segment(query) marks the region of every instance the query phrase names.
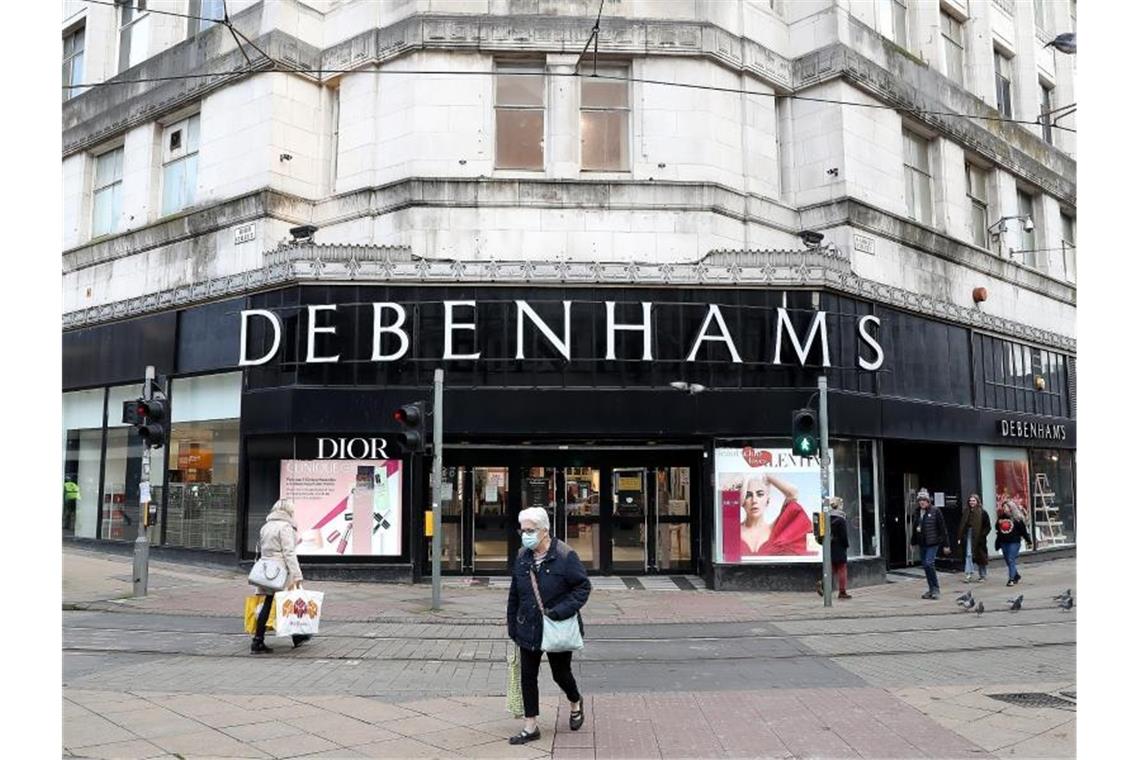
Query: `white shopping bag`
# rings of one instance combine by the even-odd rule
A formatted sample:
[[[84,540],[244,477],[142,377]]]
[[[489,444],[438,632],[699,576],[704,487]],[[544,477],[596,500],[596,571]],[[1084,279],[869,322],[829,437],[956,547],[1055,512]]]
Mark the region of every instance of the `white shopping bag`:
[[[296,635],[310,635],[318,633],[321,614],[323,610],[323,593],[304,589],[295,589],[291,591],[282,591],[275,594],[274,600],[276,611],[276,636],[281,637]]]

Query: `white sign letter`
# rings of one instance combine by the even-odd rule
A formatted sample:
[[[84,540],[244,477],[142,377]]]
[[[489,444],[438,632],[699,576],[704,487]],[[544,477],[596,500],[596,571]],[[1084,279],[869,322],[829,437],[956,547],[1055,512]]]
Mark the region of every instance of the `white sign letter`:
[[[865,360],[860,356],[858,361],[859,365],[862,369],[872,371],[877,370],[882,366],[884,359],[884,354],[880,344],[867,332],[866,325],[869,322],[873,322],[877,327],[881,325],[880,319],[873,315],[866,315],[859,320],[858,326],[860,337],[867,344],[875,351],[877,358],[873,361],[869,362]]]
[[[406,320],[406,311],[400,304],[387,302],[375,302],[373,305],[374,311],[372,353],[372,361],[394,361],[400,359],[407,353],[410,343],[408,335],[402,328]],[[393,354],[381,354],[381,336],[384,332],[398,335],[401,347]],[[381,326],[381,314],[384,309],[390,309],[396,312],[397,317],[394,323],[388,326]]]
[[[264,364],[271,360],[278,350],[280,345],[282,330],[279,318],[275,313],[267,310],[254,309],[240,311],[240,347],[239,366],[254,366]],[[248,321],[249,316],[260,316],[268,319],[273,329],[274,336],[272,346],[265,355],[257,359],[247,359],[247,343]]]
[[[336,458],[337,452],[336,441],[332,439],[331,438],[318,438],[318,459]],[[332,445],[333,451],[329,454],[325,454],[325,446],[326,442]]]
[[[335,335],[336,327],[316,327],[316,314],[320,311],[336,311],[336,305],[308,305],[307,353],[306,363],[335,363],[339,361],[339,354],[332,356],[319,357],[315,355],[315,339],[317,333],[327,333]]]
[[[477,326],[473,323],[454,323],[453,310],[455,306],[462,306],[476,309],[476,301],[444,301],[445,314],[444,333],[444,347],[443,360],[474,360],[480,358],[481,352],[477,352],[473,354],[455,355],[452,351],[452,337],[453,330],[461,329],[475,331]]]
[[[791,322],[786,309],[777,307],[778,321],[775,352],[773,364],[781,365],[781,355],[782,341],[785,325],[791,338],[793,346],[802,366],[806,366],[807,358],[817,333],[822,333],[822,366],[830,367],[829,349],[826,322],[826,312],[818,311],[807,337],[806,346],[802,345]]]
[[[615,324],[615,302],[606,300],[607,342],[606,360],[615,360],[615,334],[617,330],[637,332],[641,332],[643,337],[643,361],[652,361],[652,337],[651,316],[652,302],[641,302],[643,317],[642,324]]]
[[[698,336],[686,360],[688,362],[694,361],[702,342],[707,341],[717,341],[726,343],[731,355],[733,363],[743,363],[732,338],[724,321],[718,306],[710,303],[706,317],[699,331]],[[711,336],[705,335],[713,318],[717,323],[720,334]]]
[[[563,336],[560,340],[547,324],[525,301],[516,300],[517,315],[516,332],[517,346],[515,359],[525,359],[524,350],[524,316],[532,321],[539,330],[562,356],[567,360],[571,360],[570,337],[570,317],[571,301],[563,301]]]

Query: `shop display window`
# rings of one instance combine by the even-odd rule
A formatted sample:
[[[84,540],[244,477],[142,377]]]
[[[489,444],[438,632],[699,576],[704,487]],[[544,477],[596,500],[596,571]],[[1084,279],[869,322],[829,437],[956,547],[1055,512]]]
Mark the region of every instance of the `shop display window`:
[[[1030,534],[1034,535],[1032,504],[1032,497],[1028,454],[1026,449],[979,446],[981,473],[981,495],[984,508],[991,518],[991,524],[996,524],[996,510],[999,503],[1010,501],[1025,521]],[[1000,552],[993,549],[992,538],[989,546],[990,556],[999,556]]]
[[[819,457],[805,458],[794,455],[784,442],[768,441],[747,446],[718,448],[716,452],[716,498],[714,554],[716,561],[728,563],[768,562],[820,562],[821,549],[812,532],[812,520],[821,508],[820,463]],[[874,486],[876,467],[872,442],[831,441],[831,470],[832,494],[843,498],[848,526],[848,559],[878,555],[877,510]]]
[[[63,435],[64,441],[62,499],[63,516],[62,523],[64,535],[88,538],[97,538],[100,496],[99,491],[100,466],[102,449],[102,430],[105,393],[103,388],[64,394],[63,401]]]
[[[169,446],[165,544],[173,546],[226,551],[234,550],[237,522],[238,442],[239,421],[235,420],[210,420],[176,423],[172,425]]]
[[[1075,507],[1075,458],[1072,451],[1044,449],[1030,450],[1030,485],[1032,501],[1033,522],[1032,531],[1038,548],[1076,544]]]

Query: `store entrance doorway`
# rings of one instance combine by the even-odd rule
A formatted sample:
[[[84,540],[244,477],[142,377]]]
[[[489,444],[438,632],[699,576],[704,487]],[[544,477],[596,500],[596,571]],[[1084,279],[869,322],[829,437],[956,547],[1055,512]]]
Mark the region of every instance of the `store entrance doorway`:
[[[521,544],[518,534],[518,513],[525,508],[540,507],[547,511],[553,534],[574,548],[589,573],[632,575],[652,573],[686,574],[692,572],[697,520],[696,458],[690,454],[669,456],[665,464],[644,461],[645,454],[622,457],[626,461],[608,462],[596,453],[589,457],[567,452],[507,451],[493,459],[465,451],[454,459],[470,459],[470,463],[448,463],[443,472],[441,565],[445,572],[478,575],[507,575]],[[425,551],[425,568],[430,567],[430,553]]]
[[[960,493],[959,450],[957,445],[921,443],[910,441],[883,441],[885,502],[883,536],[888,570],[920,564],[918,549],[910,544],[912,525],[917,505],[916,496],[920,488],[926,488],[936,504],[942,508],[948,529],[953,534],[959,524],[961,497]]]

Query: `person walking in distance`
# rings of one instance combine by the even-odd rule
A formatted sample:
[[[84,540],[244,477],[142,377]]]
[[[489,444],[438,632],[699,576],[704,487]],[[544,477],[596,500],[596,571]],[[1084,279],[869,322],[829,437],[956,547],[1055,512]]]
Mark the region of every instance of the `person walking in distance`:
[[[922,599],[932,599],[936,600],[940,598],[940,588],[934,563],[939,549],[946,555],[950,555],[949,534],[941,510],[932,505],[928,491],[922,487],[917,494],[918,510],[915,516],[911,542],[920,548],[923,568],[928,582],[928,591],[922,595]]]
[[[579,612],[588,600],[591,584],[577,553],[564,542],[550,535],[549,516],[544,508],[535,507],[521,510],[518,517],[523,546],[515,559],[507,606],[507,634],[519,647],[520,668],[525,720],[523,730],[509,739],[510,744],[523,744],[541,738],[537,720],[539,713],[538,671],[543,653],[543,610],[552,621],[567,620],[577,615],[580,628],[582,624]],[[571,669],[572,651],[546,653],[553,678],[570,701],[569,727],[575,732],[584,724],[584,705]],[[535,598],[536,588],[540,599]]]
[[[1021,576],[1017,568],[1017,561],[1021,548],[1021,541],[1025,541],[1027,546],[1031,545],[1032,540],[1024,521],[1020,516],[1020,511],[1012,501],[1007,501],[999,506],[996,527],[995,549],[1001,551],[1007,566],[1008,574],[1007,586],[1013,586],[1020,582]]]
[[[986,580],[988,560],[987,538],[992,529],[990,518],[983,508],[979,494],[971,494],[967,501],[967,508],[963,513],[958,530],[958,541],[963,542],[965,565],[965,583],[973,582],[976,565],[978,583]]]
[[[280,560],[285,566],[287,571],[286,590],[292,590],[299,587],[303,579],[296,552],[297,536],[297,528],[293,502],[288,499],[279,499],[273,506],[266,518],[259,535],[259,542],[261,557]],[[274,652],[264,641],[269,615],[274,603],[274,592],[269,589],[258,588],[258,593],[264,597],[256,623],[256,627],[251,646],[251,654],[266,654]],[[309,639],[309,635],[294,635],[292,639],[294,648]]]
[[[839,592],[837,598],[845,600],[851,598],[847,591],[847,552],[849,544],[846,514],[843,507],[843,499],[838,497],[832,497],[828,500],[830,505],[829,536],[831,543],[831,553],[830,557],[833,576],[836,580]],[[822,580],[817,585],[817,591],[822,597],[823,593]]]

